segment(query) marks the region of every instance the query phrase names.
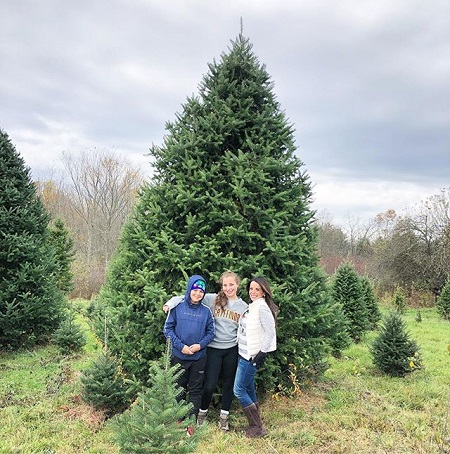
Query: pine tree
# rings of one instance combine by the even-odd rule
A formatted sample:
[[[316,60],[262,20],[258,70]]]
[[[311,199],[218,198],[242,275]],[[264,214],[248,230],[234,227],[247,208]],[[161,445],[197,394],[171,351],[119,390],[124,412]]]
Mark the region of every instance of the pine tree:
[[[393,299],[392,303],[396,310],[399,314],[404,314],[406,310],[406,299],[404,294],[401,288],[397,288],[395,292],[394,291]]]
[[[0,348],[5,347],[16,348],[46,341],[58,327],[63,314],[64,298],[57,286],[55,262],[52,248],[48,241],[48,216],[41,201],[37,196],[35,187],[30,177],[30,172],[5,132],[0,131],[0,302]]]
[[[122,452],[127,453],[189,453],[194,451],[201,430],[197,430],[191,437],[186,437],[186,427],[188,422],[182,423],[190,411],[192,404],[178,398],[182,390],[177,384],[177,379],[182,372],[179,365],[170,366],[170,342],[166,342],[166,352],[159,361],[155,361],[150,368],[150,387],[142,392],[129,410],[117,417],[113,423],[114,433]]]
[[[391,376],[401,377],[421,367],[421,360],[418,346],[415,341],[411,339],[401,315],[396,311],[386,316],[381,327],[379,336],[375,339],[371,346],[370,350],[374,364],[380,370]]]
[[[450,320],[450,275],[446,281],[441,293],[437,300],[436,305],[437,310],[441,317],[447,320]]]
[[[362,297],[367,311],[368,323],[368,329],[376,329],[378,323],[381,319],[381,312],[375,296],[372,284],[370,280],[367,276],[362,276],[360,279],[361,285]]]
[[[130,403],[131,386],[128,386],[119,361],[107,351],[103,351],[96,359],[83,373],[81,377],[82,389],[82,397],[85,402],[91,405],[97,410],[103,411],[108,417],[121,412],[125,410]]]
[[[334,323],[336,328],[336,332],[330,340],[330,343],[332,350],[331,352],[333,356],[337,358],[341,357],[342,351],[351,345],[352,339],[349,334],[350,330],[350,324],[344,312],[341,304],[335,303],[334,308]]]
[[[66,315],[65,319],[63,319],[58,329],[53,333],[52,340],[62,354],[68,355],[72,353],[80,352],[86,344],[87,340],[86,334],[80,324],[76,321],[74,313],[69,311]]]
[[[60,219],[57,219],[50,228],[50,233],[49,240],[53,247],[55,252],[55,256],[57,267],[58,287],[66,294],[72,291],[74,287],[73,282],[73,274],[71,270],[71,263],[73,262],[75,253],[73,240],[70,236],[68,230]]]
[[[334,301],[342,305],[343,311],[349,323],[349,333],[351,337],[355,342],[359,342],[362,338],[364,334],[369,328],[368,312],[363,295],[360,277],[359,276],[351,263],[345,262],[338,267],[333,277],[332,288],[332,293]]]
[[[215,283],[224,270],[233,269],[244,278],[242,289],[251,276],[262,273],[271,283],[280,312],[278,323],[278,349],[268,359],[258,375],[261,385],[272,387],[279,381],[288,380],[288,364],[293,363],[299,372],[324,370],[333,339],[341,332],[335,321],[336,310],[327,291],[325,275],[318,265],[316,228],[311,207],[311,184],[301,161],[295,154],[293,130],[275,97],[270,77],[253,52],[248,39],[239,36],[227,53],[222,54],[220,61],[209,64],[209,69],[199,86],[199,95],[188,98],[176,120],[166,124],[167,133],[161,146],[151,146],[155,170],[153,180],[142,189],[134,214],[124,228],[118,253],[108,272],[107,282],[100,295],[99,304],[106,312],[99,319],[98,332],[101,337],[103,316],[109,321],[109,346],[116,354],[120,354],[125,368],[143,379],[149,363],[162,351],[164,343],[161,332],[164,318],[161,308],[169,295],[183,293],[188,275],[199,273],[207,279],[209,291],[219,291]]]

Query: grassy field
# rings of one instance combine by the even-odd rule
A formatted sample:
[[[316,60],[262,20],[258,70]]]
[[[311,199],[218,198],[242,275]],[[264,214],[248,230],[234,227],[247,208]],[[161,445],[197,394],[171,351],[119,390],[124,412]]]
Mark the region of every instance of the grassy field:
[[[306,389],[295,399],[268,397],[262,404],[262,414],[269,431],[269,436],[258,440],[248,440],[237,430],[245,424],[245,418],[237,406],[231,418],[233,431],[222,433],[215,425],[215,414],[211,412],[212,421],[196,452],[200,454],[223,453],[287,453],[441,453],[450,453],[450,324],[439,318],[434,309],[421,309],[422,322],[416,322],[417,310],[408,310],[405,318],[411,337],[420,345],[424,367],[405,378],[390,378],[375,371],[368,350],[368,345],[376,334],[371,332],[365,341],[346,350],[340,360],[331,359],[331,364],[322,381],[310,389]],[[62,453],[118,453],[118,448],[113,444],[109,425],[104,423],[102,417],[80,401],[80,373],[98,353],[100,347],[89,332],[89,341],[82,356],[69,358],[59,355],[53,346],[24,352],[0,354],[0,453]]]

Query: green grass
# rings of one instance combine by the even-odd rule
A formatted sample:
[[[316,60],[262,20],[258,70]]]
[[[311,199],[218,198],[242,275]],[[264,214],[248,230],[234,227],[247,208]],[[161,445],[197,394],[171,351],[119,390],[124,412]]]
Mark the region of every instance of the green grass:
[[[231,418],[232,432],[223,433],[216,427],[216,411],[211,411],[211,422],[197,449],[197,454],[226,453],[281,453],[285,454],[296,453],[314,454],[327,453],[450,453],[450,351],[450,324],[439,318],[434,309],[421,309],[422,322],[415,321],[417,310],[409,310],[404,317],[411,336],[420,346],[424,367],[403,378],[391,378],[375,370],[368,352],[368,346],[377,333],[370,333],[364,341],[347,349],[339,360],[331,358],[331,364],[320,383],[304,391],[297,399],[267,398],[262,404],[262,414],[270,435],[263,439],[249,440],[237,430],[245,424],[245,419],[236,402]],[[99,352],[99,346],[89,331],[88,343],[82,355],[68,358],[62,356],[51,346],[30,351],[0,354],[0,453],[62,453],[117,453],[118,449],[113,443],[109,427],[98,414],[80,401],[80,373]]]
[[[82,355],[67,357],[60,355],[54,347],[50,346],[29,351],[0,354],[0,454],[18,453],[22,454],[35,453],[43,454],[62,453],[117,453],[118,449],[110,442],[111,438],[103,424],[102,417],[80,401],[80,373],[97,354],[100,348],[93,336],[88,330],[87,324],[83,323],[88,335],[88,343]]]

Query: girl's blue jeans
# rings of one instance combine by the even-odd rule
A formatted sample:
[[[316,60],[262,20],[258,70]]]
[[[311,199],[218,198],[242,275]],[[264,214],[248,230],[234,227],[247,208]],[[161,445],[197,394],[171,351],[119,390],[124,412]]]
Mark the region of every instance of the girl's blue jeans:
[[[237,369],[234,383],[233,392],[243,408],[257,402],[255,386],[255,376],[257,369],[252,363],[240,357],[239,356]]]

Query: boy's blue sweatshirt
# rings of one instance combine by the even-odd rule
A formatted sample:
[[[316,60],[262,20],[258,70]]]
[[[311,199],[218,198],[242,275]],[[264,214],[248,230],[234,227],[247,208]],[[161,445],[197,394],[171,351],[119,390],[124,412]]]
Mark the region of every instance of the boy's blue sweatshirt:
[[[166,338],[170,337],[172,346],[172,354],[177,357],[184,360],[198,360],[206,355],[206,346],[214,339],[214,321],[210,309],[202,303],[192,304],[189,296],[193,283],[199,279],[205,280],[200,276],[196,275],[190,278],[188,284],[186,293],[183,301],[169,312],[164,327],[163,332]],[[194,344],[200,344],[201,350],[191,355],[185,355],[181,351],[185,345],[189,346]]]

